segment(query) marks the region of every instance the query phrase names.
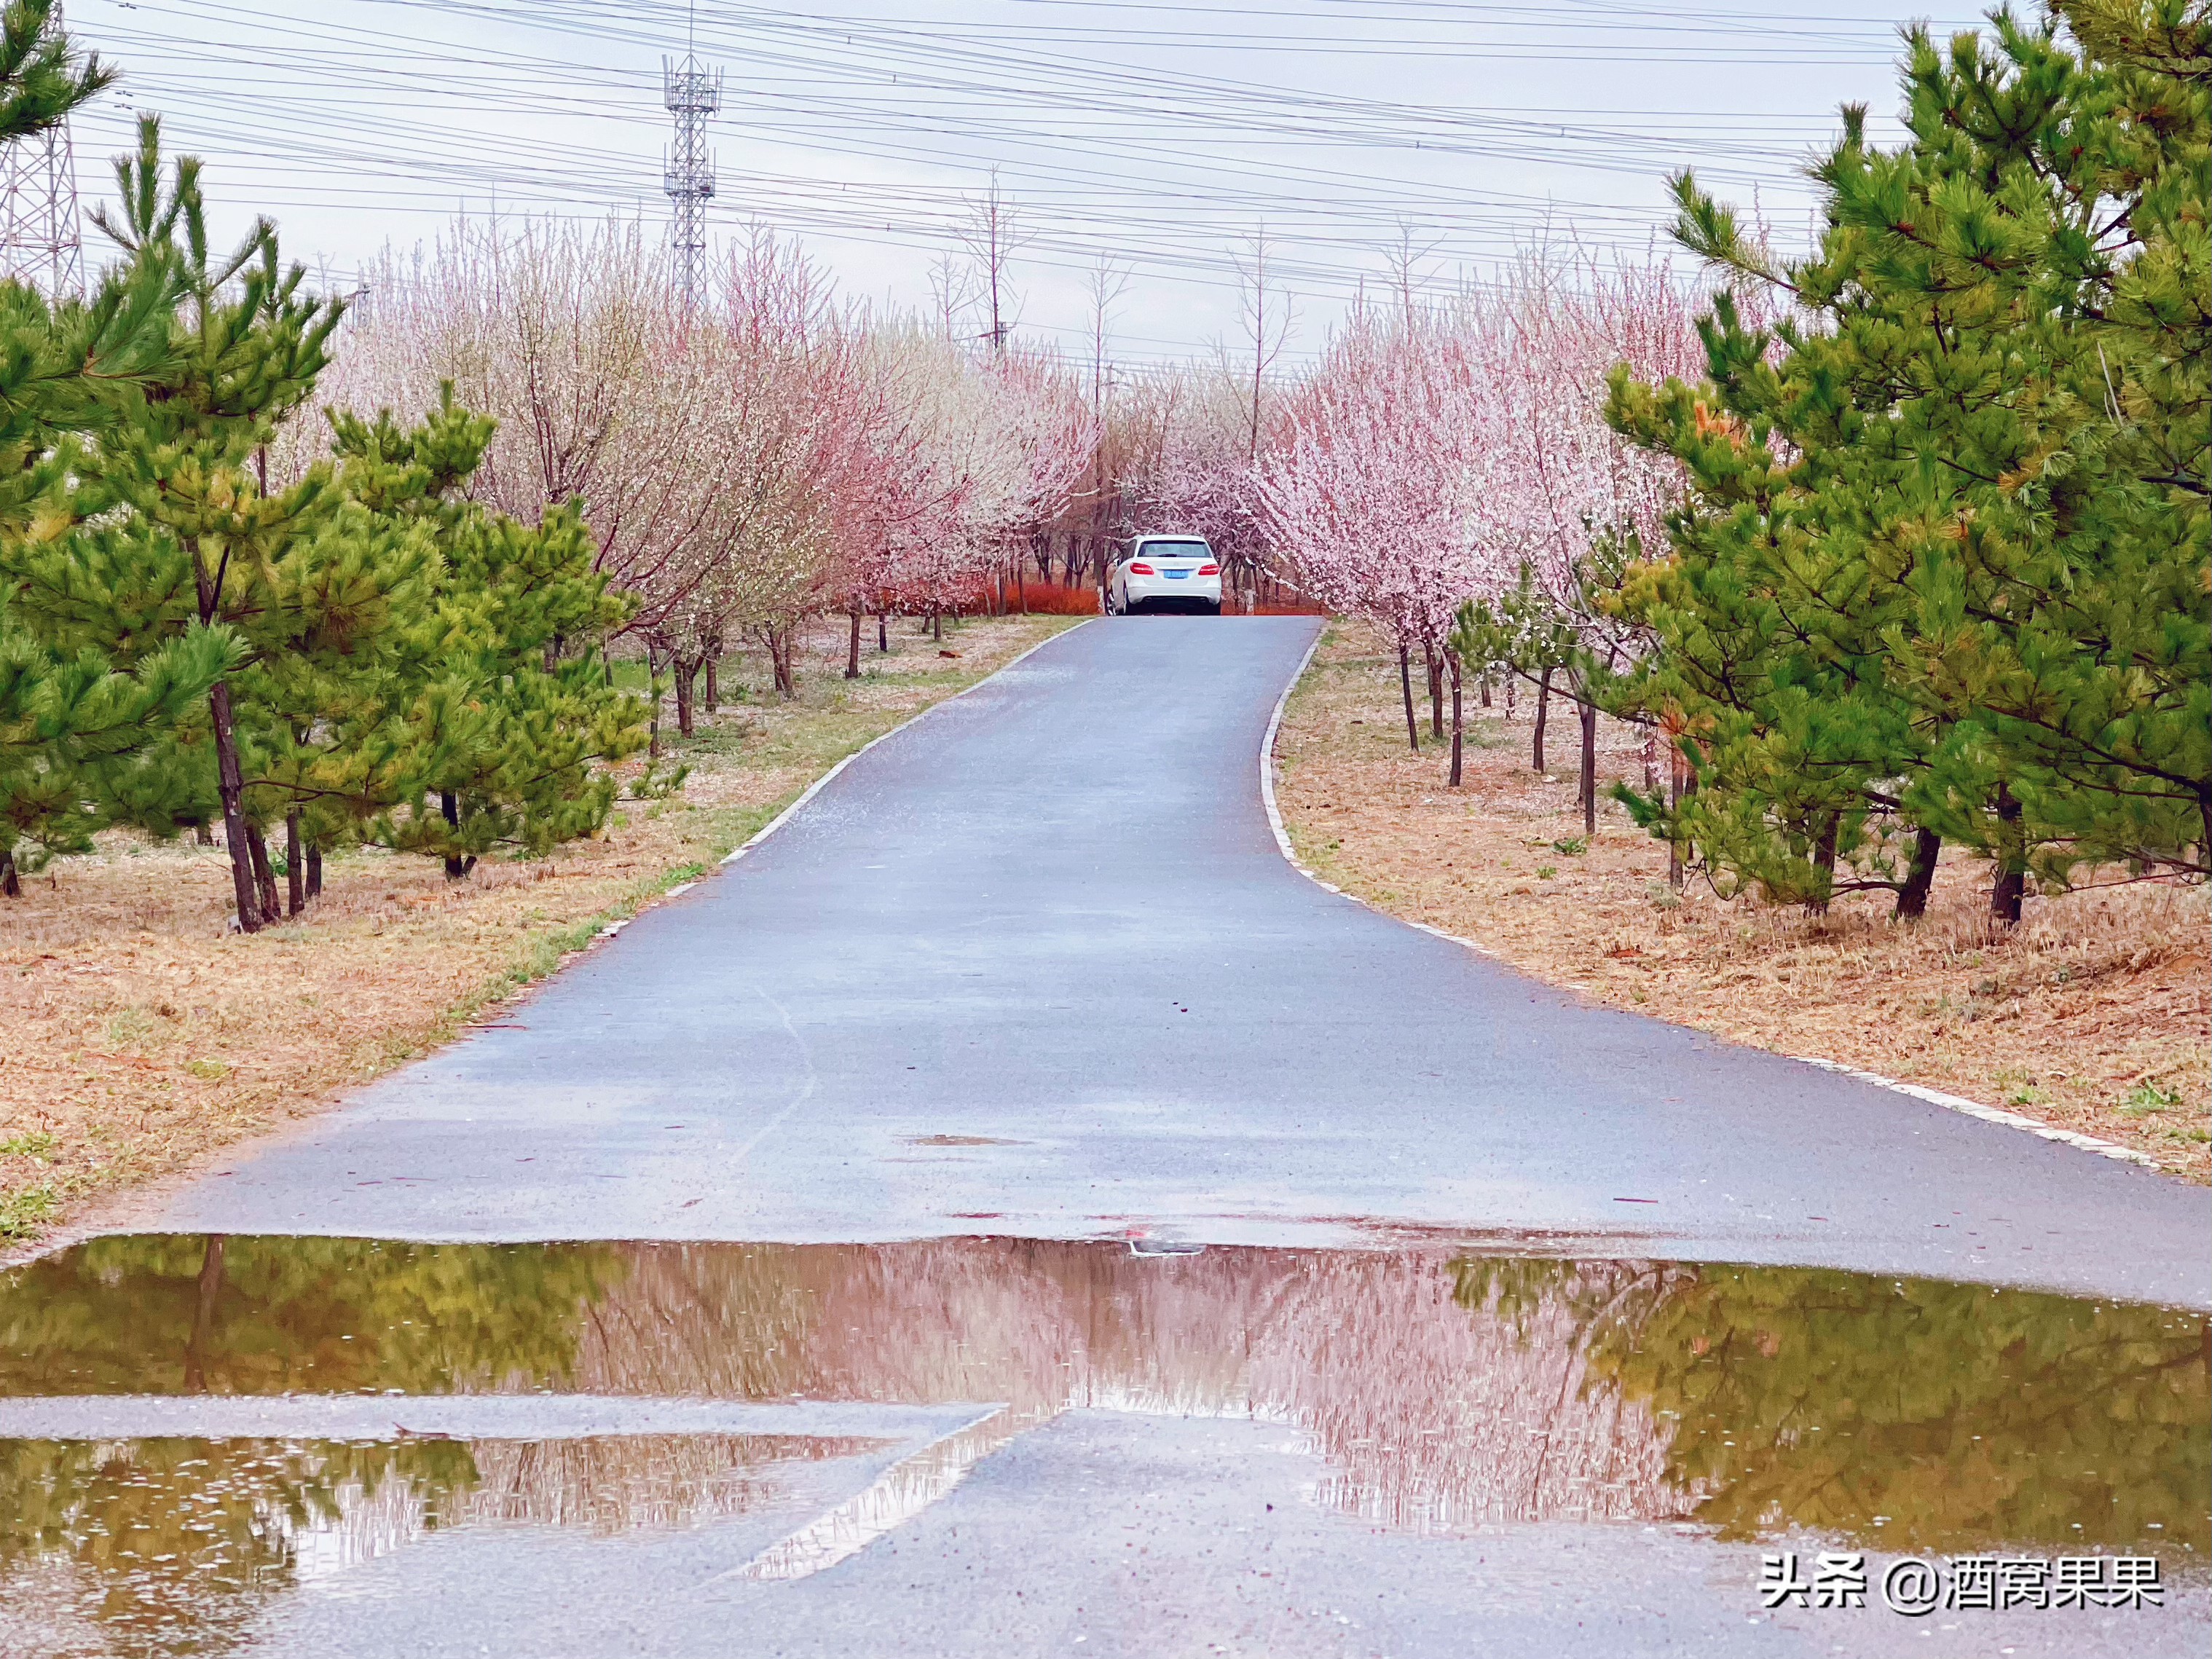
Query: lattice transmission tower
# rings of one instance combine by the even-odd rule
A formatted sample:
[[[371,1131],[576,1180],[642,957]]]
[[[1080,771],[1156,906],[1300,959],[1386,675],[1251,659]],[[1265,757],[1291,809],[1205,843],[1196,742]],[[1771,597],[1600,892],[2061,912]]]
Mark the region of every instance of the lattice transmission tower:
[[[82,293],[85,276],[73,148],[67,118],[42,132],[22,139],[0,150],[0,273],[27,282],[52,295]],[[56,3],[50,15],[49,28],[62,27],[62,5]]]
[[[716,191],[714,159],[704,141],[707,119],[719,112],[723,77],[719,68],[709,70],[697,58],[694,41],[687,40],[687,52],[681,63],[664,57],[665,104],[674,122],[674,142],[665,155],[665,187],[673,206],[671,236],[682,301],[687,313],[696,307],[703,279],[706,204]]]

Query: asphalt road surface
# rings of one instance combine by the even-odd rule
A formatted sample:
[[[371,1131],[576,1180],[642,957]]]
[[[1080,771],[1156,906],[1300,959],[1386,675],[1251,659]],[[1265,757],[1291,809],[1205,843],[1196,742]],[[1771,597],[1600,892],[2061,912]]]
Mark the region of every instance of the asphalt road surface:
[[[946,1241],[947,1264],[770,1273],[745,1259],[630,1323],[642,1369],[597,1362],[630,1393],[670,1353],[711,1379],[744,1368],[757,1325],[763,1364],[805,1335],[823,1386],[674,1384],[629,1403],[504,1391],[496,1401],[315,1398],[278,1379],[264,1405],[198,1391],[246,1287],[175,1241],[109,1241],[152,1261],[143,1340],[186,1348],[185,1397],[72,1398],[58,1384],[0,1412],[18,1447],[97,1445],[126,1492],[149,1489],[115,1449],[133,1437],[277,1437],[288,1449],[235,1478],[289,1492],[317,1437],[473,1440],[478,1507],[430,1528],[395,1486],[346,1499],[252,1609],[208,1587],[172,1601],[252,1655],[1390,1656],[2197,1653],[2212,1624],[2189,1479],[2117,1532],[2098,1469],[2033,1463],[2098,1531],[2042,1515],[2023,1542],[2179,1547],[2163,1609],[2052,1613],[1762,1607],[1760,1542],[1696,1522],[1698,1483],[1668,1460],[1683,1416],[1589,1392],[1578,1326],[1531,1336],[1453,1290],[1456,1245],[1602,1260],[1624,1283],[1668,1279],[1634,1259],[1842,1268],[2212,1308],[2203,1190],[1844,1077],[1583,1002],[1321,888],[1283,859],[1266,817],[1258,761],[1272,713],[1316,635],[1307,620],[1145,618],[1085,625],[874,747],[751,853],[599,945],[501,1020],[142,1207],[144,1231],[430,1240]],[[2034,1440],[2041,1418],[2014,1413],[2005,1292],[1915,1293],[1851,1302],[1936,1427],[1882,1443],[1883,1471],[1966,1537],[1988,1448],[1973,1411]],[[2157,1327],[2127,1399],[2182,1400],[2147,1468],[2192,1460],[2190,1316],[2044,1300],[2034,1316],[2092,1402],[2108,1387],[2064,1333],[2124,1318]],[[1561,1502],[1506,1501],[1502,1522],[1427,1525],[1424,1455],[1462,1481],[1559,1481],[1553,1438],[1574,1425],[1593,1473]],[[0,1650],[45,1650],[101,1615],[90,1567],[22,1577],[0,1600]],[[1767,1423],[1759,1387],[1729,1396],[1791,1469],[1833,1445],[1849,1477],[1864,1387],[1838,1380],[1820,1423]],[[1127,1262],[995,1279],[968,1265],[969,1237],[1129,1240]],[[1942,1306],[1988,1336],[1972,1413],[1942,1379],[1966,1359],[1896,1316]],[[1144,1299],[1145,1257],[1223,1289],[1188,1331]],[[1752,1286],[1728,1365],[1799,1364],[1807,1323],[1765,1330]],[[70,1294],[137,1298],[133,1279],[88,1256]],[[1370,1247],[1409,1290],[1379,1303],[1351,1245]],[[1203,1244],[1264,1247],[1255,1292]],[[1110,1327],[1127,1361],[1112,1387],[1054,1382],[1097,1374]],[[1027,1408],[981,1365],[1048,1372]],[[1716,1417],[1698,1429],[1717,1460],[1744,1438]],[[1703,1331],[1674,1329],[1671,1353],[1707,1354]],[[99,1337],[112,1320],[56,1317],[52,1328]],[[333,1325],[319,1354],[364,1354]]]
[[[165,1200],[145,1220],[156,1229],[472,1239],[645,1238],[871,1240],[985,1231],[1072,1238],[1128,1231],[1216,1242],[1334,1243],[1396,1227],[1591,1254],[1829,1265],[2212,1307],[2211,1202],[2203,1189],[1790,1060],[1581,1001],[1320,888],[1283,860],[1264,812],[1256,761],[1273,710],[1315,635],[1305,619],[1135,618],[1083,626],[873,748],[751,854],[602,945],[514,1012],[514,1027],[479,1031]]]

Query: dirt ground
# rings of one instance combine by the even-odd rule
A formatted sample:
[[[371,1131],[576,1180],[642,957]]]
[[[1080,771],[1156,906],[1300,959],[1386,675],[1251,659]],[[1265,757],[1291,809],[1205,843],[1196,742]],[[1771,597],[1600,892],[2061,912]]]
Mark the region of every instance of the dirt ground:
[[[1431,739],[1423,703],[1423,755],[1409,753],[1393,653],[1363,628],[1334,627],[1289,705],[1278,744],[1280,805],[1299,856],[1325,878],[1384,909],[1472,940],[1520,969],[1592,998],[1767,1049],[1827,1060],[1944,1091],[2141,1150],[2172,1172],[2212,1180],[2212,1093],[2208,1093],[2208,896],[2204,890],[2136,883],[2031,900],[2023,923],[2002,938],[1986,917],[1987,868],[1970,858],[1945,858],[1926,919],[1916,926],[1892,922],[1885,895],[1845,897],[1825,917],[1717,899],[1693,878],[1679,896],[1667,883],[1667,852],[1607,800],[1587,842],[1577,808],[1578,737],[1571,707],[1553,704],[1545,777],[1532,771],[1533,694],[1470,717],[1466,786],[1446,788],[1446,745]],[[1599,778],[1643,781],[1642,733],[1607,720],[1600,731]]]
[[[671,886],[710,869],[841,757],[1075,620],[1022,617],[957,623],[941,647],[908,623],[893,626],[890,656],[868,652],[862,681],[842,681],[843,628],[830,627],[804,642],[799,701],[775,701],[764,654],[725,660],[722,709],[670,749],[693,769],[678,796],[623,803],[605,836],[538,860],[484,860],[465,882],[447,884],[436,860],[363,849],[330,860],[324,896],[299,918],[250,938],[229,933],[229,873],[222,849],[111,835],[95,854],[61,860],[27,882],[20,901],[0,901],[0,975],[10,1012],[0,1057],[0,1246],[29,1238],[101,1193],[185,1168],[224,1144],[309,1110],[432,1048],[543,977],[609,922],[631,915]]]

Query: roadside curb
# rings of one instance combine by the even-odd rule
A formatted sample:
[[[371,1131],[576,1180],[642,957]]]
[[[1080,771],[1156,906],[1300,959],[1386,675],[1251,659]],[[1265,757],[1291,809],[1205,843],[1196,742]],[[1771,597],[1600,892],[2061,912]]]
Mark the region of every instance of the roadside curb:
[[[1784,1058],[1871,1085],[1990,1123],[2017,1129],[2104,1158],[2134,1164],[2162,1174],[2165,1167],[2152,1155],[2091,1135],[2047,1125],[2026,1115],[1827,1060],[1805,1055],[1779,1054]],[[1258,771],[1262,798],[1269,823],[1280,854],[1294,870],[1323,890],[1395,922],[1449,942],[1485,958],[1510,966],[1498,953],[1472,940],[1427,924],[1401,917],[1323,878],[1298,858],[1288,835],[1275,793],[1275,745],[1290,698],[1303,679],[1323,638],[1317,634],[1275,703],[1258,754]]]
[[[1978,1103],[1968,1098],[1892,1079],[1831,1060],[1811,1056],[1792,1055],[1788,1058],[1860,1081],[1873,1084],[1959,1113],[2018,1129],[2109,1158],[2134,1163],[2154,1170],[2163,1170],[2157,1160],[2148,1154],[2088,1134],[2047,1125],[2024,1115]]]
[[[1496,952],[1472,940],[1428,924],[1398,916],[1325,879],[1297,856],[1287,832],[1275,793],[1275,744],[1287,704],[1304,675],[1327,631],[1325,627],[1309,647],[1273,708],[1259,752],[1258,771],[1262,799],[1272,831],[1282,857],[1297,872],[1320,888],[1394,922],[1427,933],[1493,961],[1504,961]]]

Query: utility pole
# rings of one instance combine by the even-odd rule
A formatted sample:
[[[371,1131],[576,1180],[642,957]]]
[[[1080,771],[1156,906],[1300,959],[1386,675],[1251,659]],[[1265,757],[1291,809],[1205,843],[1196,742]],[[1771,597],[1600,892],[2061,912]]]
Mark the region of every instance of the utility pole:
[[[0,274],[18,278],[54,297],[81,295],[86,285],[73,149],[67,118],[50,127],[6,147],[0,162]],[[58,32],[62,27],[62,7],[58,2],[50,13],[48,28]]]
[[[683,62],[664,57],[664,99],[674,125],[674,142],[665,155],[665,189],[673,205],[671,235],[683,306],[687,317],[696,309],[703,279],[706,203],[715,192],[714,161],[704,142],[707,119],[719,112],[723,79],[720,70],[708,70],[696,56],[696,19]]]

